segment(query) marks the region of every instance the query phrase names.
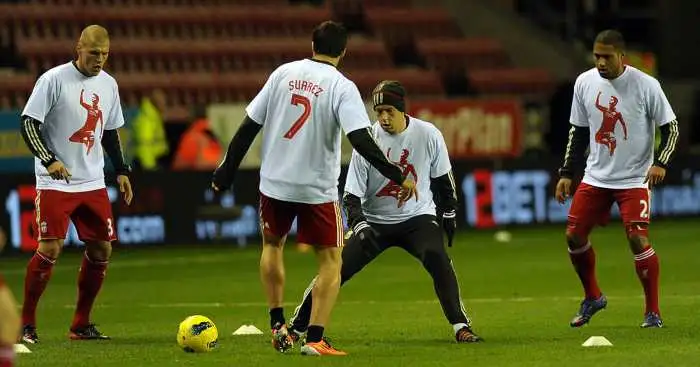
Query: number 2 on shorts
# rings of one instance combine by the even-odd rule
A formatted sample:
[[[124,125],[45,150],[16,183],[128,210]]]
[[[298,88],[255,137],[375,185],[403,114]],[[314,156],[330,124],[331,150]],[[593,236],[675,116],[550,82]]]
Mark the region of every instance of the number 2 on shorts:
[[[643,199],[640,199],[641,210],[640,214],[640,218],[647,219],[645,218],[649,218],[649,208],[648,201]]]
[[[306,122],[311,112],[311,102],[307,97],[296,94],[292,94],[291,104],[295,106],[302,105],[304,109],[301,116],[296,120],[288,131],[283,136],[288,139],[292,139]]]

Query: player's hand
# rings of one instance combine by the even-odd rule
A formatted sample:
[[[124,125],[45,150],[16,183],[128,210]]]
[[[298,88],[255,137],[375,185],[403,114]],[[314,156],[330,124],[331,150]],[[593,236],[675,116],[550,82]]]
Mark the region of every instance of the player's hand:
[[[53,179],[60,180],[62,179],[66,181],[66,183],[70,183],[71,174],[61,161],[57,160],[51,164],[46,168],[49,174]]]
[[[559,179],[559,180],[556,186],[556,190],[555,195],[556,198],[559,203],[563,203],[570,197],[571,193],[572,179],[563,177]]]
[[[353,228],[353,236],[357,236],[358,239],[363,242],[368,242],[377,245],[378,233],[364,220],[357,223]]]
[[[221,166],[215,169],[213,173],[211,186],[214,191],[218,193],[225,191],[231,186],[230,182],[232,182],[232,178],[226,177],[224,170]]]
[[[399,194],[399,207],[402,207],[404,203],[411,199],[414,195],[417,202],[418,200],[418,193],[415,181],[407,178],[401,185],[401,191]]]
[[[125,175],[118,175],[116,179],[119,185],[120,191],[122,194],[124,201],[129,206],[133,198],[133,192],[129,177]]]
[[[666,169],[659,166],[653,165],[649,170],[645,178],[644,183],[648,183],[649,188],[655,185],[659,184],[664,180],[666,173]]]
[[[453,240],[457,227],[456,216],[456,212],[453,210],[446,212],[442,214],[442,225],[443,229],[447,236],[448,240],[448,247],[452,247]]]

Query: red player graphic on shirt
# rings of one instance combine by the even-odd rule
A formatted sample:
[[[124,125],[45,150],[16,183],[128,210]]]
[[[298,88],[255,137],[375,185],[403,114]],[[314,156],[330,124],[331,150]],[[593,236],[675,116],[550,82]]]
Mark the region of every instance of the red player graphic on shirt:
[[[417,182],[418,180],[417,174],[415,169],[413,165],[408,162],[408,157],[410,153],[408,149],[403,149],[399,162],[392,162],[399,166],[402,170],[403,176],[408,178],[409,174],[413,176],[413,180]],[[402,191],[402,187],[398,184],[392,181],[391,181],[375,195],[378,197],[385,196],[395,197],[399,201],[398,206],[401,207],[404,203],[399,199],[399,195]],[[387,154],[387,158],[391,161],[390,154],[392,148],[388,148]]]
[[[596,99],[596,106],[603,114],[603,120],[601,126],[595,136],[595,141],[608,147],[611,156],[613,155],[616,148],[616,140],[614,132],[617,123],[619,120],[623,128],[624,140],[627,140],[627,131],[626,124],[622,116],[622,113],[616,110],[616,106],[618,102],[618,98],[614,96],[610,97],[609,105],[607,108],[599,104],[599,99],[602,92],[599,92]]]
[[[92,105],[89,104],[83,101],[83,97],[84,89],[81,90],[80,101],[81,106],[87,110],[87,117],[84,125],[69,138],[69,141],[84,144],[87,148],[87,154],[89,154],[95,142],[95,133],[98,122],[104,125],[102,112],[99,106],[99,95],[92,93]]]

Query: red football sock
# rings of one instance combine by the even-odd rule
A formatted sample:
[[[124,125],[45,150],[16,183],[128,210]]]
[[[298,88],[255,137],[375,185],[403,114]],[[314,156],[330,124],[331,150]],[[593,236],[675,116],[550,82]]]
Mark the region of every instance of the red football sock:
[[[15,354],[14,352],[13,345],[8,345],[0,344],[0,367],[12,367],[13,365],[14,358]]]
[[[586,299],[597,299],[602,295],[598,285],[595,273],[595,253],[589,241],[584,247],[574,250],[569,249],[569,255],[572,263],[577,273],[584,288]]]
[[[27,270],[25,277],[24,292],[24,298],[22,310],[22,321],[23,325],[32,325],[36,326],[36,311],[39,300],[45,289],[51,277],[53,267],[57,259],[52,258],[37,251],[28,263]]]
[[[78,299],[75,313],[71,329],[87,326],[90,322],[90,314],[95,300],[100,290],[104,280],[108,261],[94,261],[90,259],[86,252],[81,265],[78,281]]]
[[[637,274],[642,284],[644,290],[646,303],[646,312],[654,312],[660,315],[658,298],[659,276],[659,259],[652,247],[650,245],[642,252],[634,256],[635,260],[635,266]]]

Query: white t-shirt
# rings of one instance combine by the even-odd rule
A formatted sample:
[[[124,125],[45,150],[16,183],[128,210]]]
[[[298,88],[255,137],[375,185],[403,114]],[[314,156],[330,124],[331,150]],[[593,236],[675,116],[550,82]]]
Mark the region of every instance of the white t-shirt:
[[[575,126],[590,127],[590,151],[587,161],[583,182],[598,187],[618,189],[627,188],[645,188],[644,180],[653,161],[655,127],[672,122],[676,117],[658,81],[653,77],[631,66],[626,66],[622,74],[613,80],[602,78],[595,68],[582,73],[575,82],[570,121]]]
[[[399,166],[406,177],[416,181],[418,192],[418,200],[412,198],[399,208],[398,196],[401,186],[391,182],[367,162],[364,158],[354,151],[351,160],[345,187],[345,191],[361,198],[363,213],[370,223],[391,224],[402,222],[418,215],[436,215],[432,192],[430,189],[431,179],[442,176],[450,172],[451,168],[447,147],[440,131],[433,124],[409,116],[409,123],[406,130],[398,134],[389,134],[376,123],[372,127],[377,144],[390,160]]]
[[[22,113],[41,122],[41,133],[48,147],[65,166],[72,175],[69,182],[52,179],[39,159],[35,158],[36,189],[49,189],[67,192],[80,192],[96,190],[105,187],[104,176],[104,155],[101,143],[103,130],[117,129],[125,124],[121,107],[117,84],[114,78],[104,71],[93,77],[84,76],[71,62],[50,69],[39,77]]]
[[[341,128],[346,134],[371,125],[360,94],[355,84],[346,78],[333,65],[308,59],[282,64],[271,74],[260,92],[246,108],[247,116],[263,126],[260,193],[272,198],[285,201],[312,204],[338,201],[338,181],[341,159]]]

